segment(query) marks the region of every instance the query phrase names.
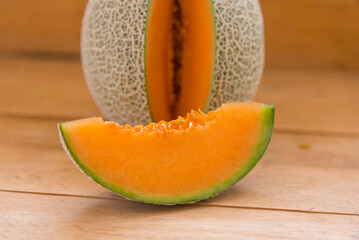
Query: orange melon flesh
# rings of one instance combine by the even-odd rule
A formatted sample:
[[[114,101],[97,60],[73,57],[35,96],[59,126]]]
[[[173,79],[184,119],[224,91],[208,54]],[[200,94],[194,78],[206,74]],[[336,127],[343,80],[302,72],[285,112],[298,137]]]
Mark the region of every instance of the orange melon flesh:
[[[150,5],[147,29],[146,30],[146,55],[145,59],[146,85],[149,105],[153,121],[168,120],[174,119],[178,116],[185,116],[185,114],[193,109],[206,109],[207,102],[210,94],[211,82],[213,78],[215,58],[215,29],[214,16],[212,10],[212,2],[209,0],[200,0],[196,1],[180,0],[171,1],[167,0],[152,0]]]
[[[141,125],[133,127],[127,125],[121,126],[113,122],[104,122],[102,118],[92,118],[63,123],[59,124],[60,134],[65,150],[74,161],[86,174],[105,187],[123,196],[140,201],[162,204],[173,204],[197,201],[214,195],[233,185],[248,173],[262,156],[269,142],[273,128],[274,114],[274,106],[255,103],[232,103],[226,104],[214,111],[207,114],[191,111],[186,118],[182,118],[169,122],[162,121],[156,124],[152,123],[145,127]]]

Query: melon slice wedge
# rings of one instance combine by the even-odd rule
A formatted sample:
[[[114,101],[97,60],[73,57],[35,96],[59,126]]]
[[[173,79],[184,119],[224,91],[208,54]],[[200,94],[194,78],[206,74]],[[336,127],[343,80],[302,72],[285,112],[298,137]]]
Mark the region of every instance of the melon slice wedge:
[[[274,118],[274,106],[255,103],[231,103],[223,105],[218,109],[207,114],[200,112],[193,111],[187,114],[186,118],[181,118],[168,122],[163,121],[145,126],[140,125],[133,127],[126,125],[121,126],[114,122],[106,122],[101,118],[91,118],[62,123],[59,124],[59,133],[64,149],[77,166],[86,174],[98,183],[112,191],[127,198],[144,202],[160,204],[178,204],[198,201],[215,195],[225,190],[239,181],[253,168],[264,153],[269,143],[272,134]]]

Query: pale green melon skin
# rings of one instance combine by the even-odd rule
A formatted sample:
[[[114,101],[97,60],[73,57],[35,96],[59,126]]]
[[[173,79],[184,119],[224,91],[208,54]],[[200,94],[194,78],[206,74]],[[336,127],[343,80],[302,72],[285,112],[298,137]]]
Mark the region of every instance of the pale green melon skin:
[[[106,118],[124,124],[147,124],[151,122],[151,116],[146,89],[145,68],[145,46],[147,15],[151,0],[90,0],[85,11],[82,28],[81,51],[83,70],[91,93]],[[264,35],[262,14],[258,0],[209,0],[212,4],[215,22],[216,40],[215,65],[213,78],[206,111],[214,110],[227,102],[249,101],[253,99],[261,79],[264,65]]]

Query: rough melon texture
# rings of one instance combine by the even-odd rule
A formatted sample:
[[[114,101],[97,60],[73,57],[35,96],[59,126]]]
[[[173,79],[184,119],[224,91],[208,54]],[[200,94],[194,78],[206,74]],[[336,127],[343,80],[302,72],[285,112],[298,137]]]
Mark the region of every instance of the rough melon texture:
[[[146,25],[148,18],[148,10],[151,3],[150,0],[90,0],[86,9],[83,22],[81,48],[83,68],[87,82],[92,94],[103,113],[108,119],[116,121],[122,124],[148,124],[151,120],[146,89],[145,72],[145,47]],[[215,19],[216,39],[216,61],[211,93],[208,110],[214,110],[224,102],[248,101],[253,98],[262,75],[264,60],[264,45],[263,22],[260,7],[257,0],[212,0]]]
[[[144,64],[145,32],[148,4],[148,0],[136,0],[132,1],[126,0],[89,0],[83,20],[81,45],[82,53],[82,60],[85,77],[92,94],[104,115],[111,120],[117,121],[123,124],[128,123],[145,123],[150,121],[150,116],[145,86],[144,75]]]
[[[212,87],[212,96],[209,105],[209,110],[213,110],[219,107],[225,102],[248,101],[253,99],[262,76],[264,61],[264,45],[263,22],[260,6],[257,0],[213,0],[216,22],[216,32],[217,44],[216,57],[215,78]]]

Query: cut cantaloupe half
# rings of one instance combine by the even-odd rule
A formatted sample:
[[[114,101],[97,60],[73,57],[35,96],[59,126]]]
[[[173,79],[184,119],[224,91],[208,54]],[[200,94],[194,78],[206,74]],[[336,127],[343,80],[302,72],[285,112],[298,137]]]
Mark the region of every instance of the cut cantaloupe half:
[[[175,204],[193,202],[208,198],[230,187],[246,175],[255,165],[264,153],[270,140],[273,128],[274,116],[274,106],[255,103],[232,103],[223,105],[218,109],[207,114],[200,112],[193,111],[187,114],[186,118],[181,118],[168,122],[163,121],[145,126],[140,125],[133,127],[126,125],[121,126],[113,122],[106,122],[101,118],[91,118],[68,122],[59,124],[59,131],[63,146],[71,159],[91,178],[108,189],[127,198],[145,202],[160,204]]]
[[[224,103],[249,101],[253,99],[261,80],[264,64],[264,37],[263,20],[259,0],[143,0],[139,1],[123,0],[114,1],[102,0],[89,0],[84,15],[81,36],[81,57],[84,74],[92,95],[106,118],[124,124],[149,124],[150,122],[169,121],[185,115],[193,109],[200,109],[205,112],[217,109]]]
[[[145,59],[146,81],[146,85],[150,110],[152,118],[155,122],[162,120],[170,120],[179,116],[183,116],[193,109],[206,109],[210,98],[211,85],[214,76],[215,60],[215,23],[212,2],[208,0],[193,1],[181,0],[152,0],[149,11],[146,35],[146,55]]]

